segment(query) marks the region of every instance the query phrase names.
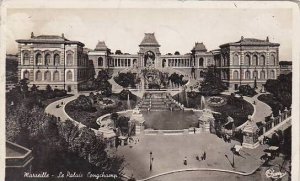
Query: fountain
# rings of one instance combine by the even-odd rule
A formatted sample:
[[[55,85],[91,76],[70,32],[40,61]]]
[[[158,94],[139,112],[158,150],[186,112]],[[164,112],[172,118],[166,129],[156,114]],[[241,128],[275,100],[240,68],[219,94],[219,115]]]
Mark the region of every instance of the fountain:
[[[131,108],[130,101],[130,96],[128,92],[127,97],[127,109],[130,109]]]
[[[184,89],[186,102],[186,107],[188,107],[188,98],[186,89]]]
[[[205,100],[204,96],[201,95],[200,106],[200,110],[206,109],[205,108]]]

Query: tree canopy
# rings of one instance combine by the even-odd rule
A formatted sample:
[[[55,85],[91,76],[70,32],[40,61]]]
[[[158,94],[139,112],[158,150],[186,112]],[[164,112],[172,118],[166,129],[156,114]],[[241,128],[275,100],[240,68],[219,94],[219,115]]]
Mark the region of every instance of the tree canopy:
[[[218,77],[217,69],[216,71],[215,67],[208,67],[208,69],[206,73],[205,72],[205,76],[204,80],[201,84],[200,88],[199,89],[200,93],[204,95],[217,95],[219,94],[226,89],[226,87],[219,76]]]

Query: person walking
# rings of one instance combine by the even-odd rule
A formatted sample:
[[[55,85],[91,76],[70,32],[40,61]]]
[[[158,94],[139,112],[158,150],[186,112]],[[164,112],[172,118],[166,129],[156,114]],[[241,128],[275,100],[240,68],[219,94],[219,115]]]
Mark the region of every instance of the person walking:
[[[206,160],[206,153],[205,150],[203,156],[204,160]]]
[[[184,165],[187,165],[187,157],[185,157],[184,160]]]

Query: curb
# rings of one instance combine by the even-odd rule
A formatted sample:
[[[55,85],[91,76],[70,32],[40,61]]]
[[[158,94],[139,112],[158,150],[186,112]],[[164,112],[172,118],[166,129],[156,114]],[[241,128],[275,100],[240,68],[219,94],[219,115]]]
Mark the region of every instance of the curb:
[[[252,171],[247,173],[245,172],[241,172],[230,170],[219,169],[207,168],[195,168],[183,169],[177,170],[166,172],[151,176],[150,177],[138,180],[136,181],[147,181],[158,177],[175,173],[185,172],[198,171],[209,171],[222,172],[234,174],[245,176],[247,176],[251,175],[260,168],[261,164],[260,166]],[[123,177],[129,179],[130,177],[123,175]]]

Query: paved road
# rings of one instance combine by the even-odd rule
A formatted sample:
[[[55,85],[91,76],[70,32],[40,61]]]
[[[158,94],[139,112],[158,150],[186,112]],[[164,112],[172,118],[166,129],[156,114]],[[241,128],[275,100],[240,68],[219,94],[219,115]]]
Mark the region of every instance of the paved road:
[[[45,113],[47,113],[53,115],[57,117],[60,117],[63,122],[65,120],[70,118],[69,117],[65,112],[64,109],[66,104],[71,101],[77,98],[79,96],[77,95],[73,95],[75,96],[68,97],[54,102],[48,105],[45,109]],[[60,107],[58,108],[55,107],[58,105],[60,105]],[[63,102],[64,104],[62,105],[61,103]]]
[[[272,110],[270,106],[263,102],[257,99],[260,95],[263,95],[260,93],[252,97],[248,97],[244,96],[244,99],[253,104],[254,100],[255,101],[255,105],[254,105],[256,110],[254,115],[253,116],[253,120],[255,120],[257,122],[263,122],[265,119],[265,117],[270,116],[272,114]]]

